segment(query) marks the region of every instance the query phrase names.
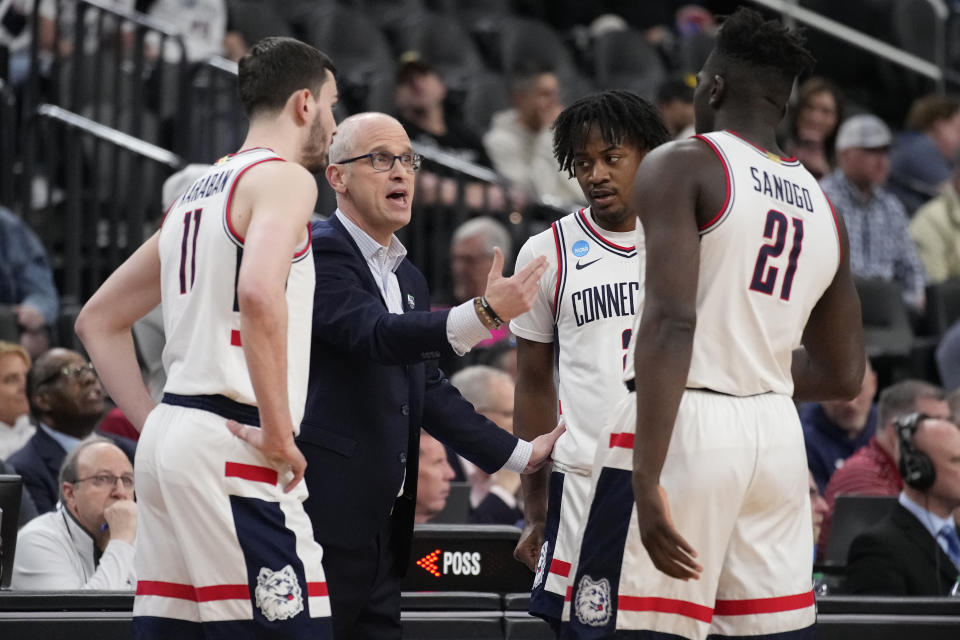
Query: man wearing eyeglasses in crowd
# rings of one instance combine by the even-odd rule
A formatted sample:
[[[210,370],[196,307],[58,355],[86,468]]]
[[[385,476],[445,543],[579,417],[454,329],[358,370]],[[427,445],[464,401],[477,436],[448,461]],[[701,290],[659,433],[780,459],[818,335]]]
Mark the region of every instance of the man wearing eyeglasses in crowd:
[[[438,358],[467,352],[500,324],[529,309],[546,262],[538,260],[510,278],[502,277],[503,253],[497,250],[484,295],[448,310],[430,312],[429,292],[423,275],[405,258],[406,250],[394,234],[410,222],[415,176],[420,163],[400,122],[382,113],[357,114],[340,122],[325,176],[337,195],[338,211],[312,229],[316,276],[311,361],[306,409],[298,442],[308,462],[306,480],[310,495],[305,504],[324,552],[323,563],[329,587],[335,638],[400,638],[400,581],[408,561],[417,489],[420,427],[490,473],[501,468],[527,472],[542,465],[548,458],[559,429],[528,444],[477,414],[449,383],[435,363]]]
[[[59,497],[58,474],[66,456],[93,432],[105,413],[104,389],[92,365],[78,352],[56,347],[48,351],[36,360],[27,375],[26,389],[32,418],[39,428],[21,449],[10,456],[7,461],[22,478],[40,514],[53,510]],[[132,465],[137,444],[125,437],[101,433],[124,452]]]
[[[105,438],[93,437],[82,442],[66,456],[60,474],[61,507],[36,518],[19,531],[11,585],[15,589],[44,590],[132,590],[136,582],[134,571],[134,543],[137,531],[137,508],[134,500],[134,478],[132,465],[122,450]]]

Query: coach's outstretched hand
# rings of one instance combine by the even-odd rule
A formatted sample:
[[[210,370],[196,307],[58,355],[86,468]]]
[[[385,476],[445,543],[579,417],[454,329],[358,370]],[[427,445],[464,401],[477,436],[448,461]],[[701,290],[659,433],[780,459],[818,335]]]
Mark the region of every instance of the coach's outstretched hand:
[[[537,294],[540,278],[548,266],[546,256],[540,256],[530,261],[526,266],[509,278],[502,277],[504,258],[501,250],[495,247],[493,260],[484,295],[489,305],[502,321],[506,322],[530,310]]]
[[[562,418],[557,426],[550,432],[537,437],[532,441],[533,449],[529,460],[525,468],[522,473],[527,474],[534,473],[546,464],[552,460],[551,455],[555,444],[558,438],[564,433],[566,428]]]
[[[276,467],[280,469],[289,466],[293,473],[293,478],[283,489],[285,493],[290,492],[303,478],[307,462],[295,442],[292,430],[288,438],[265,441],[263,429],[243,425],[233,420],[227,420],[226,427],[237,437],[258,449]]]
[[[693,560],[697,557],[696,551],[676,530],[673,524],[666,493],[662,486],[656,485],[652,487],[634,487],[639,528],[642,542],[656,568],[667,575],[681,580],[698,579],[704,568]]]

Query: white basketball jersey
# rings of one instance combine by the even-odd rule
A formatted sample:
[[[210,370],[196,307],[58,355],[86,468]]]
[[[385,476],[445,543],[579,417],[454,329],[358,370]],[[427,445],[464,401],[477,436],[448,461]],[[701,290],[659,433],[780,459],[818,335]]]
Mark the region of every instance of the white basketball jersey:
[[[163,318],[166,338],[162,361],[168,374],[164,392],[186,395],[219,394],[241,403],[257,405],[242,348],[240,318],[236,288],[243,251],[243,238],[232,228],[228,214],[233,192],[238,181],[245,171],[260,163],[283,160],[270,150],[256,148],[223,158],[186,190],[174,203],[166,215],[160,233],[159,250],[162,269],[161,276]],[[293,256],[286,287],[288,319],[287,338],[287,383],[293,423],[298,430],[304,410],[309,363],[314,277],[308,226],[306,241]]]
[[[700,230],[700,256],[697,297],[697,321],[687,387],[707,389],[739,397],[770,392],[792,395],[793,383],[791,372],[792,351],[799,346],[809,314],[837,273],[841,255],[837,216],[813,176],[793,158],[782,158],[764,151],[732,133],[724,131],[696,136],[710,146],[723,163],[727,182],[727,198],[721,211]],[[633,378],[632,344],[625,379]]]
[[[539,342],[556,342],[559,373],[558,391],[559,409],[566,423],[566,431],[557,442],[552,458],[562,466],[590,474],[597,439],[617,403],[626,393],[622,378],[634,317],[641,307],[643,284],[640,274],[644,252],[641,230],[639,242],[633,246],[634,232],[614,233],[598,230],[587,209],[565,216],[545,231],[529,239],[518,256],[517,270],[538,255],[548,256],[549,265],[540,282],[540,289],[533,310],[511,321],[511,330],[520,337]]]

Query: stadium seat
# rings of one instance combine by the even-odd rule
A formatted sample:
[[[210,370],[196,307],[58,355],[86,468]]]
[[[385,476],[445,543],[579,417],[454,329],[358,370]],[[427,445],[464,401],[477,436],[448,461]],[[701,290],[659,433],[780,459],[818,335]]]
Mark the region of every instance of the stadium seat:
[[[505,640],[552,640],[556,637],[548,624],[544,621],[533,617],[528,614],[524,617],[505,617],[504,624]]]
[[[618,31],[608,31],[597,37],[592,43],[592,58],[595,81],[599,89],[625,89],[650,99],[655,97],[656,91],[666,75],[663,63],[658,53],[650,46],[639,32],[630,29]]]
[[[960,279],[952,279],[940,283],[928,285],[926,289],[926,328],[928,333],[935,336],[942,336],[960,317]]]
[[[395,23],[391,29],[395,51],[400,54],[406,51],[415,51],[438,72],[448,86],[453,89],[460,89],[466,86],[471,78],[482,72],[484,67],[481,55],[467,32],[457,20],[445,15],[429,13],[422,13],[407,17]]]
[[[480,136],[489,128],[491,119],[494,113],[510,107],[510,98],[503,77],[494,72],[483,71],[470,78],[463,90],[463,96],[460,102],[460,114],[465,124]]]
[[[910,352],[914,336],[907,310],[902,298],[900,285],[895,282],[877,279],[858,279],[854,280],[860,298],[866,348],[868,357],[885,357],[889,356],[906,357]]]
[[[339,71],[340,96],[351,112],[370,111],[392,112],[393,108],[394,75],[395,63],[390,47],[385,36],[375,23],[361,11],[337,5],[320,5],[303,18],[303,28],[305,41],[317,47],[332,57]]]
[[[494,45],[494,65],[508,76],[513,71],[530,63],[547,68],[554,69],[560,76],[574,67],[571,51],[557,33],[547,24],[533,19],[510,17],[499,22],[496,41]]]
[[[435,617],[422,614],[401,616],[402,636],[405,640],[504,640],[501,616],[489,617],[471,617],[467,615],[452,617]]]

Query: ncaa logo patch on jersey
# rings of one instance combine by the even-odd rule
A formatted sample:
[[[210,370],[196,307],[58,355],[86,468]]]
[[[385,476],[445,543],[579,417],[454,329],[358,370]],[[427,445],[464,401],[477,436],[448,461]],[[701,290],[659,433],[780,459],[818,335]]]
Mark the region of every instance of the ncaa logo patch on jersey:
[[[577,587],[576,599],[574,609],[577,619],[583,624],[598,627],[607,625],[611,618],[610,582],[605,578],[594,580],[589,575],[583,575]]]
[[[288,564],[277,572],[264,567],[260,569],[257,579],[257,585],[255,591],[255,603],[265,618],[270,621],[285,620],[293,617],[303,611],[303,604],[302,591],[292,566]]]
[[[582,257],[586,255],[590,250],[590,246],[588,242],[584,240],[577,240],[572,246],[571,250],[574,256],[578,257]]]
[[[533,585],[534,590],[542,584],[544,578],[546,566],[546,560],[548,552],[549,542],[545,540],[542,545],[536,569],[535,577]]]

